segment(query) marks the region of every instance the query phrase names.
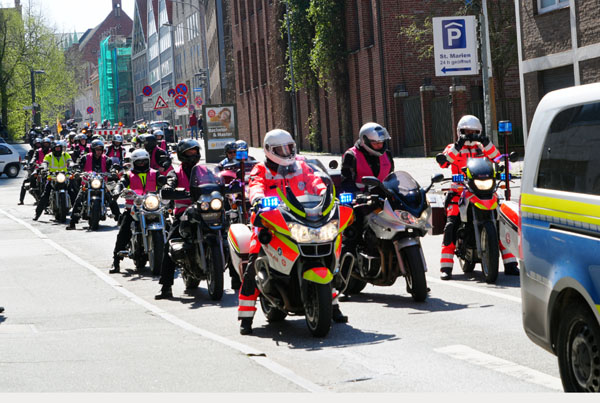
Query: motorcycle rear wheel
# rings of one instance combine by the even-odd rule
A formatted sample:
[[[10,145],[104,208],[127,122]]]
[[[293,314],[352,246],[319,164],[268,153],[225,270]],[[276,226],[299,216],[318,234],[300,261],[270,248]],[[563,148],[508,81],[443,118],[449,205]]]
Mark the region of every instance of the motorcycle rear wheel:
[[[354,278],[355,277],[350,277],[348,284],[345,291],[344,292],[345,295],[349,295],[358,294],[364,289],[367,284],[367,282]]]
[[[305,315],[307,325],[311,333],[315,337],[325,337],[330,330],[332,318],[332,292],[330,284],[320,284],[308,282],[307,287],[306,300],[304,301]]]
[[[486,283],[495,283],[498,275],[499,261],[499,250],[497,234],[495,225],[490,221],[488,221],[483,223],[480,237],[481,241],[482,256],[481,263],[483,274],[484,274]]]
[[[280,310],[273,305],[265,298],[261,296],[260,301],[261,308],[268,322],[273,323],[282,321],[286,318],[287,314],[286,312]]]
[[[462,258],[458,258],[459,262],[460,265],[463,272],[464,273],[472,273],[475,267],[475,262],[466,260]]]
[[[221,300],[224,288],[224,263],[220,252],[220,248],[218,244],[210,245],[207,249],[207,254],[206,258],[207,264],[207,283],[209,296],[213,300]]]
[[[182,270],[182,278],[184,282],[186,291],[191,291],[196,290],[199,286],[200,280],[198,280],[190,276],[185,273],[185,270]]]
[[[100,200],[93,200],[92,202],[91,211],[89,219],[89,224],[90,230],[94,231],[98,230],[100,218],[100,212],[101,208],[100,204]]]
[[[162,231],[151,231],[151,238],[152,248],[149,252],[149,260],[151,271],[154,276],[160,275],[162,267],[162,264],[165,246],[164,239]]]
[[[409,289],[414,301],[419,302],[425,301],[428,292],[425,274],[425,268],[421,252],[421,247],[417,245],[413,245],[404,249],[403,253],[406,258],[408,268],[408,272],[405,278],[407,284],[407,288]]]

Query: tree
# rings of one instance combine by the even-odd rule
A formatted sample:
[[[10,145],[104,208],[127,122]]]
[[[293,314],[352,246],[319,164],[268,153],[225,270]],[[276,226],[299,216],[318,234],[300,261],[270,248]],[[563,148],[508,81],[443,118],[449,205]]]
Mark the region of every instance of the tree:
[[[30,115],[23,112],[23,107],[31,104],[31,70],[44,70],[46,74],[36,76],[36,102],[40,105],[42,122],[47,121],[51,125],[70,102],[76,87],[73,73],[66,67],[64,55],[58,43],[55,32],[47,26],[41,14],[30,5],[24,10],[22,15],[15,9],[0,9],[0,110],[2,121],[7,128],[9,137],[14,138],[23,134]]]

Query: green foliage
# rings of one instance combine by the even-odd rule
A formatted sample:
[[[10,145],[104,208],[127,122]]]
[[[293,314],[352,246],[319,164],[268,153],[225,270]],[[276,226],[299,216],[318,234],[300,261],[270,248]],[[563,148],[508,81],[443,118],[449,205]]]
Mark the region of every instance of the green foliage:
[[[311,113],[308,118],[307,122],[309,129],[308,139],[309,141],[311,151],[322,151],[322,147],[320,127],[318,120],[315,118],[315,114]]]
[[[41,106],[41,121],[52,126],[60,115],[66,108],[76,91],[75,79],[71,70],[66,67],[65,57],[56,40],[55,32],[47,26],[40,11],[24,7],[22,16],[14,9],[0,9],[0,104],[1,116],[11,138],[21,137],[25,132],[25,125],[31,122],[31,111],[23,111],[23,106],[31,106],[31,70],[43,70],[46,74],[35,74],[36,102]]]
[[[297,89],[309,88],[316,84],[315,77],[310,64],[310,54],[312,46],[312,39],[314,35],[314,28],[308,19],[308,9],[310,4],[310,0],[285,0],[289,11],[281,22],[281,34],[283,39],[287,40],[287,24],[289,18],[290,34],[292,38],[292,53],[295,83]],[[289,55],[289,50],[286,54],[287,67],[286,74],[286,80],[290,85],[286,90],[291,91],[291,75]]]
[[[432,58],[434,49],[432,35],[433,30],[432,23],[432,16],[430,15],[423,17],[422,21],[418,20],[415,15],[401,15],[397,17],[402,21],[402,25],[400,28],[400,35],[405,37],[405,38],[413,47],[416,51],[419,60],[424,60]]]

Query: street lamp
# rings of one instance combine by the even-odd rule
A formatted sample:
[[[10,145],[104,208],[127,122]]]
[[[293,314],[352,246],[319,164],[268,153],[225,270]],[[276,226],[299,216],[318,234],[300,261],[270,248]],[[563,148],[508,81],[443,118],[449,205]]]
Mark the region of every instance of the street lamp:
[[[35,74],[46,74],[45,70],[36,70],[30,69],[31,81],[32,108],[33,126],[35,127],[41,125],[41,115],[39,114],[39,110],[36,104],[35,81]]]

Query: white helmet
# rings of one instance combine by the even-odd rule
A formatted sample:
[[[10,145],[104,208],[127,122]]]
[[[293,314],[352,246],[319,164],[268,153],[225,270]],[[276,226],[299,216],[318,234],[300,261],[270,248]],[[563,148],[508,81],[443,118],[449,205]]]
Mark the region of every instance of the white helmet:
[[[118,142],[122,143],[123,141],[123,139],[121,135],[114,135],[112,139],[113,144],[114,142]]]
[[[377,156],[381,156],[387,149],[388,144],[388,140],[391,138],[387,130],[382,126],[374,122],[364,123],[359,132],[358,146],[362,147],[368,152],[373,155]],[[378,142],[383,141],[385,146],[380,150],[374,150],[371,146],[371,141],[376,141]]]
[[[130,157],[134,172],[147,172],[149,168],[150,164],[150,156],[148,152],[144,149],[137,149],[133,151]]]
[[[289,166],[294,163],[296,155],[296,144],[289,132],[281,129],[275,129],[268,132],[265,136],[263,143],[265,155],[270,160],[279,165],[285,166]]]
[[[164,134],[163,130],[157,129],[159,130],[154,130],[152,134],[154,134],[156,136],[164,136]]]
[[[480,120],[476,116],[470,115],[464,115],[459,121],[457,125],[457,135],[459,136],[463,134],[463,130],[473,130],[478,132],[479,135],[482,131],[482,126]]]

